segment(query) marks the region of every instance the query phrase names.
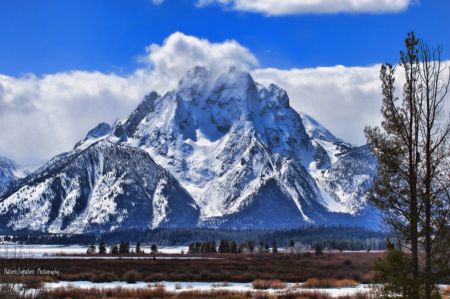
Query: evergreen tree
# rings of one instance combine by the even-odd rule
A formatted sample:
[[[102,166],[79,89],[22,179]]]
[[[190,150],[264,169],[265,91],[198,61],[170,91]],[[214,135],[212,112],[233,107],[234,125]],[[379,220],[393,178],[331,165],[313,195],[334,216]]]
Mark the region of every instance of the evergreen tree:
[[[323,254],[323,250],[321,246],[317,246],[316,248],[315,246],[315,255],[318,256],[322,256]]]
[[[219,246],[219,253],[226,253],[225,246],[225,241],[223,240],[221,240]]]
[[[99,254],[106,254],[106,250],[105,243],[103,242],[101,242],[99,246]]]
[[[196,242],[195,249],[195,253],[201,253],[201,242]]]
[[[234,239],[231,243],[231,253],[238,253],[238,248],[237,243]]]
[[[252,253],[254,252],[255,244],[256,243],[252,240],[247,242],[248,246],[249,252]]]
[[[231,245],[229,241],[227,240],[229,239],[225,239],[224,243],[224,247],[225,253],[230,253],[231,251]]]
[[[270,250],[269,251],[269,246],[266,242],[265,247],[265,252],[269,252]]]
[[[189,254],[195,254],[195,247],[194,243],[190,243],[189,246]]]
[[[217,253],[217,250],[216,241],[213,241],[211,245],[211,253]]]
[[[206,242],[205,247],[205,253],[211,253],[211,242],[207,241],[209,242]]]
[[[119,253],[121,254],[125,254],[126,252],[126,244],[123,240],[119,246]]]
[[[201,253],[207,253],[206,250],[206,243],[208,242],[203,242],[201,246]]]
[[[272,247],[272,251],[273,253],[277,253],[278,251],[276,242],[274,240]]]
[[[157,245],[156,244],[152,244],[151,248],[151,252],[152,254],[156,254],[158,252]]]
[[[137,254],[141,253],[140,244],[140,242],[137,242],[135,251]]]
[[[110,246],[110,253],[113,254],[119,254],[119,248],[118,246],[113,244],[113,245]]]
[[[130,246],[129,242],[126,242],[125,245],[125,253],[130,253]]]

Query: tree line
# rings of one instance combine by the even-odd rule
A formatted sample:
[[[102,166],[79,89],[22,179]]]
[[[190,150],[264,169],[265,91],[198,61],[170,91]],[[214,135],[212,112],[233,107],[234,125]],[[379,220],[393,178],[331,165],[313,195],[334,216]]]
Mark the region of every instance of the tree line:
[[[356,246],[348,245],[357,240],[362,240],[359,242],[367,242],[368,239],[377,239],[378,249],[382,251],[384,244],[383,245],[386,235],[381,232],[368,229],[358,226],[339,225],[331,226],[320,225],[318,226],[310,225],[296,228],[282,229],[247,230],[213,229],[215,228],[159,228],[151,229],[133,228],[98,234],[89,233],[83,234],[19,234],[7,236],[8,240],[29,244],[86,244],[84,245],[97,244],[103,242],[107,244],[119,244],[124,240],[134,244],[138,242],[148,244],[158,244],[162,246],[179,246],[197,242],[209,242],[223,240],[234,240],[239,244],[254,240],[268,244],[275,242],[278,246],[287,247],[291,240],[305,244],[310,244],[315,241],[320,242],[327,240],[341,240],[340,243],[344,246],[344,250],[351,250]],[[328,247],[335,249],[339,248],[334,241]]]

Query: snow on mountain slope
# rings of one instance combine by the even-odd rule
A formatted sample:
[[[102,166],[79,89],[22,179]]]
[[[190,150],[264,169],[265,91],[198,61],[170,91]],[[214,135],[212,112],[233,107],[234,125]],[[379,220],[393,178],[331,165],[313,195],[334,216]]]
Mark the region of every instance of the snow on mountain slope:
[[[10,181],[19,178],[23,178],[30,174],[30,169],[24,166],[19,164],[12,160],[5,157],[0,157],[0,188]],[[32,170],[32,167],[28,167],[31,168]]]
[[[302,112],[299,113],[302,119],[302,121],[306,131],[311,138],[332,142],[345,142],[341,139],[336,137],[324,127],[320,124],[314,119],[308,115]]]
[[[17,184],[8,184],[0,191],[0,227],[38,231],[59,232],[108,231],[118,227],[158,227],[194,226],[198,223],[199,211],[193,200],[172,175],[159,166],[142,150],[114,145],[104,140],[93,144],[86,149],[61,156]]]
[[[328,194],[337,202],[344,206],[347,211],[351,213],[355,213],[362,210],[366,207],[366,202],[364,198],[365,191],[371,187],[373,178],[376,173],[377,162],[375,158],[371,153],[366,145],[349,150],[346,154],[341,156],[339,160],[326,170],[319,170],[312,173],[318,184],[320,189]]]

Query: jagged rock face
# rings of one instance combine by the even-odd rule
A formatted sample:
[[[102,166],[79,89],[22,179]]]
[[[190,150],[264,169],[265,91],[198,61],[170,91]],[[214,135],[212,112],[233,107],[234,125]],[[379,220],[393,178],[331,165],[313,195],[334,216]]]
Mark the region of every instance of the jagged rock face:
[[[0,194],[0,226],[8,228],[55,232],[108,231],[118,227],[122,228],[133,227],[161,227],[194,226],[198,223],[199,211],[193,200],[172,175],[156,164],[145,151],[133,148],[114,145],[104,139],[95,143],[86,149],[59,157],[53,163],[49,163],[39,171],[28,177],[19,184],[8,184]]]
[[[329,168],[324,170],[318,170],[312,174],[318,183],[321,190],[326,192],[329,196],[337,202],[346,207],[346,212],[355,213],[362,210],[366,207],[366,201],[364,197],[365,192],[372,186],[373,178],[377,170],[377,163],[376,158],[371,154],[367,145],[348,150],[340,157],[338,161]]]

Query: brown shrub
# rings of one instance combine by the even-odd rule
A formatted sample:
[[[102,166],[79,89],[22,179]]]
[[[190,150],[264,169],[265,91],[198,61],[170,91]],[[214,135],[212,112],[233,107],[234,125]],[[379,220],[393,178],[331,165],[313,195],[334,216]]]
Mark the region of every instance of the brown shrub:
[[[312,279],[308,279],[305,283],[301,285],[301,288],[333,288],[350,287],[354,287],[358,285],[358,283],[352,280],[346,279],[341,280],[329,279],[325,279],[321,280],[314,278],[310,278]]]
[[[281,280],[276,279],[274,280],[269,281],[271,282],[270,288],[275,289],[285,289],[287,286],[287,284],[280,281]]]
[[[256,279],[258,280],[253,281],[252,283],[252,287],[255,289],[261,290],[264,289],[269,289],[271,285],[271,282],[266,280]]]
[[[128,270],[123,276],[123,280],[127,282],[128,283],[136,283],[137,280],[139,280],[139,274],[134,270]]]

